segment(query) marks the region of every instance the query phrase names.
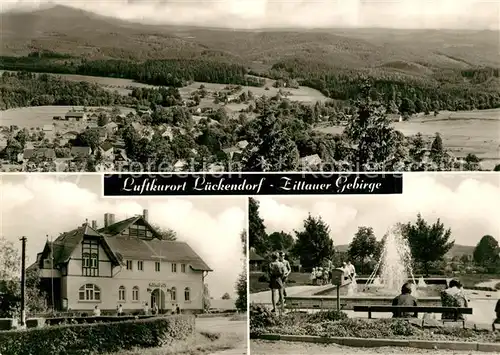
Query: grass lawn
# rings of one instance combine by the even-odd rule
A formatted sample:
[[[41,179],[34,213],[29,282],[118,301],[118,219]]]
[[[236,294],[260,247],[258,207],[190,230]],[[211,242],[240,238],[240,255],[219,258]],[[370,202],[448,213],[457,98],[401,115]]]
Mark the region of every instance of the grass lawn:
[[[241,335],[230,333],[219,333],[199,332],[183,341],[177,341],[172,344],[167,344],[159,348],[154,348],[146,349],[142,348],[133,350],[124,350],[111,355],[178,355],[184,354],[188,355],[207,354],[234,348],[244,340]]]

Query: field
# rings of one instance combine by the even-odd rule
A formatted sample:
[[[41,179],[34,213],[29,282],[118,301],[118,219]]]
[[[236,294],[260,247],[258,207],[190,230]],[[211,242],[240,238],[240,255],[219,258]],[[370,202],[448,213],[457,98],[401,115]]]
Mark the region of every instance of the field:
[[[77,110],[82,110],[83,106],[38,106],[36,107],[30,107],[9,109],[1,112],[1,125],[4,126],[16,125],[21,128],[25,128],[29,129],[55,124],[57,128],[65,129],[65,131],[72,130],[70,129],[78,130],[88,125],[89,122],[85,123],[62,121],[54,121],[52,116],[64,116],[69,111],[73,109]],[[133,111],[129,108],[120,107],[122,114],[127,114]],[[94,109],[94,107],[87,107],[87,109]]]
[[[427,117],[423,116],[413,118],[408,121],[394,123],[395,128],[400,131],[406,136],[413,136],[420,132],[423,136],[432,137],[437,133],[441,134],[445,147],[458,157],[464,157],[470,153],[477,155],[481,159],[483,159],[482,164],[483,169],[492,170],[495,165],[500,163],[500,109],[493,109],[491,110],[452,112],[445,111],[440,113],[435,117],[432,115]],[[341,133],[344,128],[340,126],[319,127],[319,131],[330,133]]]
[[[108,90],[117,91],[122,95],[128,95],[131,91],[130,87],[139,87],[152,88],[153,86],[136,82],[128,79],[112,78],[99,77],[67,74],[56,74],[67,80],[74,81],[84,81],[97,84]],[[291,93],[288,98],[293,101],[308,102],[325,101],[327,98],[320,92],[311,88],[302,86],[298,89],[291,89],[287,88],[282,90]],[[203,84],[208,92],[222,91],[227,85],[221,84],[195,82],[187,86],[179,89],[183,98],[187,98]],[[278,93],[279,89],[272,86],[276,80],[266,79],[266,85],[262,87],[242,86],[242,91],[251,91],[257,96],[261,96],[265,95],[269,97],[274,96]],[[202,106],[208,104],[204,101],[213,101],[211,100],[202,100]],[[227,106],[235,106],[234,104]],[[240,109],[244,106],[242,105]]]

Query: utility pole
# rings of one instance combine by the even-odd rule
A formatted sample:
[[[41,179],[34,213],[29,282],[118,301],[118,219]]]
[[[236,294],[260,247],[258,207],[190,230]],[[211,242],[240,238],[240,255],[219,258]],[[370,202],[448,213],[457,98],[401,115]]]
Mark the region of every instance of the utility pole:
[[[26,302],[26,267],[25,263],[26,255],[26,242],[27,238],[24,236],[20,239],[22,243],[21,256],[21,319],[20,323],[21,327],[25,327],[26,323],[26,312],[25,308]]]

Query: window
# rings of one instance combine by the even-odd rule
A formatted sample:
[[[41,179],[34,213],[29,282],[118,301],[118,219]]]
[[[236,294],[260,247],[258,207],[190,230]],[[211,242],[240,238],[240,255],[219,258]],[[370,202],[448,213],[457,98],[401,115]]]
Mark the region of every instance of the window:
[[[89,268],[90,266],[90,254],[88,253],[83,253],[82,258],[82,266],[85,268]]]
[[[190,290],[187,286],[184,291],[184,297],[185,301],[190,301]]]
[[[98,268],[98,255],[97,253],[93,253],[91,254],[90,263],[90,267],[96,269]]]
[[[88,284],[81,286],[79,289],[79,300],[82,301],[100,301],[100,297],[101,291],[99,287],[93,284]]]
[[[141,225],[135,224],[131,226],[130,226],[128,230],[128,232],[129,236],[138,237],[142,239],[150,239],[153,237],[152,233],[149,229],[149,228],[144,225]]]
[[[143,271],[143,261],[138,261],[137,264],[137,270],[142,271]]]
[[[181,271],[182,273],[186,273],[186,264],[181,264]]]
[[[132,301],[139,301],[139,288],[138,286],[134,286],[132,290]]]
[[[172,301],[176,301],[176,288],[174,287],[172,287],[171,292],[171,299]]]
[[[126,299],[126,290],[124,286],[120,286],[119,289],[118,297],[119,295],[119,301],[125,301]]]
[[[99,242],[96,240],[87,239],[82,242],[82,276],[99,276]]]
[[[173,273],[177,272],[177,265],[176,263],[172,263],[171,269]]]
[[[156,272],[160,272],[160,262],[155,262],[155,270]]]
[[[131,260],[127,260],[126,263],[126,269],[128,270],[132,270],[132,262]]]

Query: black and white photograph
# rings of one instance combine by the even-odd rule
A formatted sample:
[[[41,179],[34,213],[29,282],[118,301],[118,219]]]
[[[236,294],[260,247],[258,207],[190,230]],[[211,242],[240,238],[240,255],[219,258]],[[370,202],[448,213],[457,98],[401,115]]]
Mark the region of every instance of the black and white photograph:
[[[123,355],[198,354],[231,355],[247,354],[247,279],[246,262],[247,218],[245,197],[179,198],[102,198],[102,176],[97,174],[77,175],[39,174],[8,174],[0,177],[0,355],[102,354]]]
[[[498,352],[500,348],[500,225],[498,219],[500,211],[500,178],[491,173],[405,174],[402,195],[313,196],[249,197],[249,284],[250,352],[255,355],[276,354],[445,354],[479,354],[483,351]]]
[[[499,2],[495,0],[408,0],[390,1],[368,0],[180,0],[176,1],[154,0],[1,0],[0,53],[0,167],[4,172],[184,171],[452,171],[500,170]]]

